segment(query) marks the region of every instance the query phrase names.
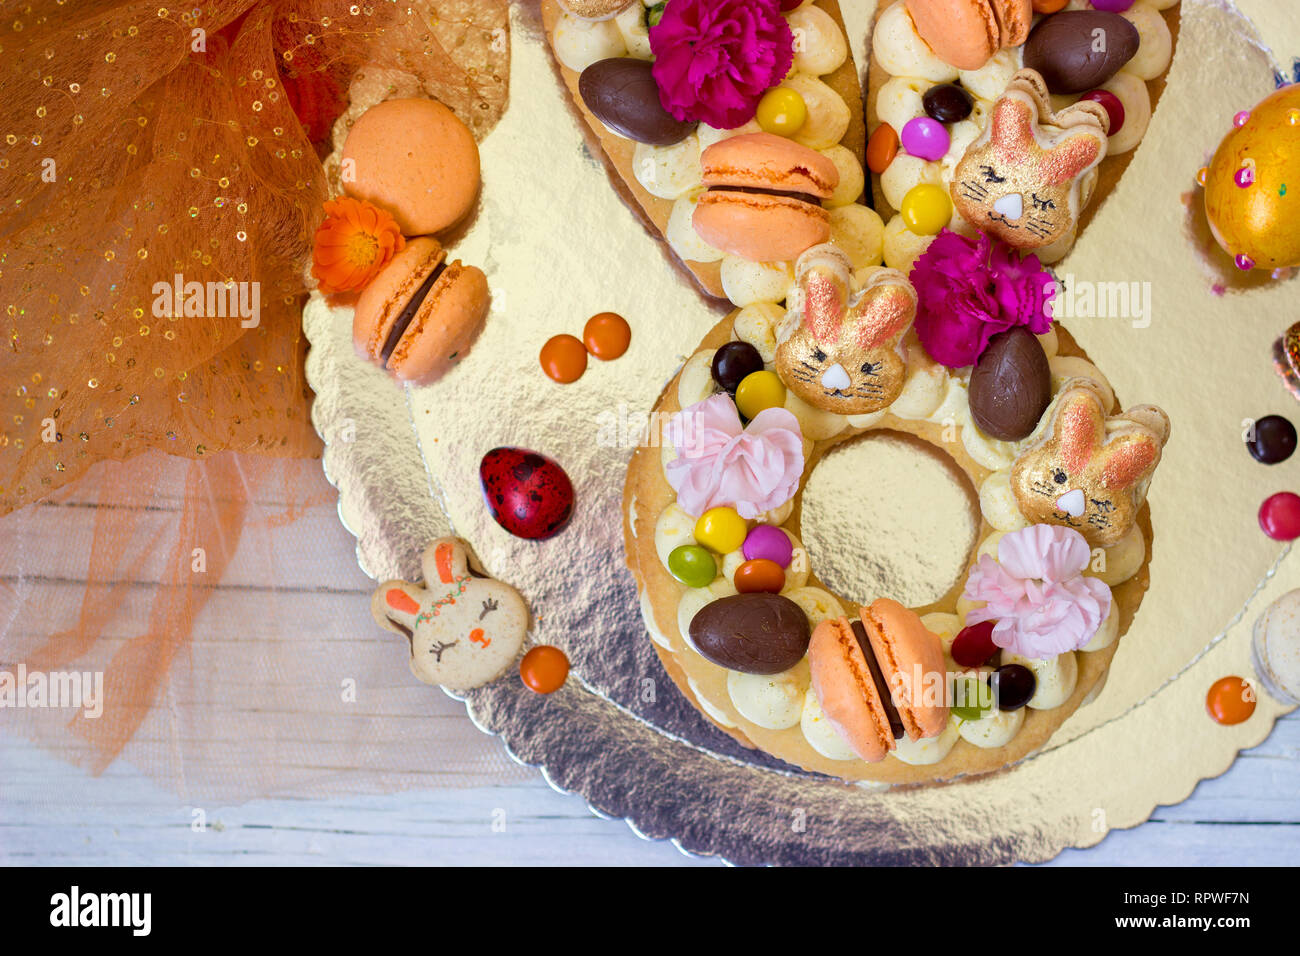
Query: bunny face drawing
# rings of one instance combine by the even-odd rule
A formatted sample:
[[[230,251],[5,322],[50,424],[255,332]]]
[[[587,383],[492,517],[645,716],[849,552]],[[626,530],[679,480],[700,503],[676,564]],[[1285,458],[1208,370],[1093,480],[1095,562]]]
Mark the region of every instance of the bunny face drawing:
[[[1133,526],[1170,430],[1169,419],[1161,409],[1151,405],[1134,406],[1122,415],[1107,419],[1101,392],[1090,379],[1078,378],[1069,380],[1044,421],[1039,437],[1018,457],[1011,472],[1011,485],[1023,515],[1031,522],[1063,525],[1079,531],[1095,547],[1109,547],[1118,543]]]
[[[864,414],[888,408],[900,394],[907,373],[900,342],[916,315],[916,292],[900,271],[879,268],[856,295],[852,291],[852,273],[848,259],[835,247],[827,244],[811,247],[798,259],[793,305],[780,329],[774,368],[786,386],[805,402],[824,410],[847,415]]]
[[[517,591],[506,584],[470,571],[465,543],[455,538],[441,538],[430,545],[421,557],[426,584],[418,585],[398,580],[383,582],[372,595],[372,613],[378,625],[409,639],[411,672],[421,681],[455,690],[467,690],[493,681],[511,666],[523,645],[529,622],[528,608]]]
[[[1084,100],[1054,115],[1045,82],[1034,70],[1020,70],[993,107],[991,120],[981,135],[970,145],[954,172],[950,190],[956,210],[973,226],[1015,248],[1025,250],[1055,247],[1062,256],[1073,242],[1082,210],[1086,206],[1096,179],[1096,168],[1105,157],[1108,145],[1109,116],[1100,104]]]

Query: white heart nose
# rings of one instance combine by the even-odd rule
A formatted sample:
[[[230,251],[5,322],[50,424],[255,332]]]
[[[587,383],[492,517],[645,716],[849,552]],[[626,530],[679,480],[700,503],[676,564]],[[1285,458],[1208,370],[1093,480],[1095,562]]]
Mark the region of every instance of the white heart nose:
[[[1023,215],[1024,208],[1022,195],[1018,193],[1012,193],[1002,197],[995,202],[993,210],[1011,220],[1019,220]]]
[[[827,370],[823,375],[821,379],[821,384],[828,389],[846,389],[852,384],[849,376],[845,369],[841,365],[837,363]]]
[[[1085,513],[1086,507],[1084,492],[1080,489],[1075,489],[1057,499],[1056,505],[1058,509],[1072,517],[1080,517]]]

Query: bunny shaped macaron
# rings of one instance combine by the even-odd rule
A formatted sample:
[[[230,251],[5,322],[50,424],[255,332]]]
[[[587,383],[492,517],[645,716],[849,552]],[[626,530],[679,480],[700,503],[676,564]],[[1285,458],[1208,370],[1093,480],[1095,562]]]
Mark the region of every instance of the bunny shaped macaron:
[[[470,571],[466,546],[460,539],[448,537],[433,542],[421,556],[426,582],[420,586],[396,579],[382,583],[372,596],[372,613],[378,625],[406,637],[410,645],[410,669],[419,680],[453,690],[467,690],[487,683],[503,674],[514,661],[523,644],[529,623],[528,609],[518,591],[503,583]]]
[[[1108,418],[1100,388],[1089,378],[1068,379],[1054,405],[1047,412],[1036,436],[1013,464],[1010,482],[1021,512],[1030,522],[1068,526],[1080,532],[1095,547],[1109,547],[1118,543],[1133,526],[1170,430],[1169,418],[1159,407],[1148,405],[1135,406],[1118,416]]]
[[[991,120],[981,135],[967,149],[954,172],[950,188],[956,210],[972,226],[1020,250],[1042,250],[1039,257],[1049,262],[1061,258],[1073,244],[1081,214],[1096,184],[1096,170],[1108,151],[1109,115],[1097,102],[1082,101],[1053,114],[1047,86],[1039,73],[1026,68],[1017,72],[993,107]]]
[[[915,290],[900,271],[878,268],[856,294],[852,292],[853,278],[849,259],[830,243],[811,247],[799,257],[796,269],[796,292],[779,334],[774,368],[787,387],[808,404],[838,414],[854,415],[879,411],[891,405],[903,389],[907,366],[899,343],[915,317],[917,301]]]

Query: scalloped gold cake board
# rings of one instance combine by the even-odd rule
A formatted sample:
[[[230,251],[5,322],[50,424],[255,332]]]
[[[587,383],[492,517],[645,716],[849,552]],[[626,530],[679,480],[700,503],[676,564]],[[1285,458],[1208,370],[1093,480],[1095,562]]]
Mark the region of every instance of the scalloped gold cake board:
[[[1128,403],[1157,402],[1169,413],[1174,429],[1148,498],[1155,537],[1149,588],[1133,626],[1119,644],[1102,694],[1070,717],[1037,755],[1000,774],[903,793],[858,794],[897,826],[899,846],[970,843],[970,826],[1013,846],[1020,859],[1044,859],[1064,845],[1091,846],[1110,828],[1142,823],[1156,805],[1183,800],[1199,780],[1225,771],[1240,749],[1261,742],[1284,707],[1263,695],[1252,719],[1233,728],[1214,725],[1204,713],[1204,694],[1215,678],[1250,674],[1250,626],[1269,600],[1300,584],[1300,558],[1259,532],[1256,511],[1265,496],[1295,485],[1296,462],[1272,468],[1257,464],[1243,448],[1241,422],[1273,412],[1300,418],[1300,411],[1271,367],[1271,345],[1294,320],[1298,286],[1288,281],[1216,297],[1200,251],[1187,237],[1185,198],[1196,200],[1195,176],[1241,111],[1272,91],[1274,62],[1249,21],[1214,0],[1184,0],[1179,47],[1145,142],[1059,271],[1085,281],[1150,281],[1155,315],[1149,327],[1136,330],[1128,321],[1067,319],[1064,324]],[[610,185],[607,169],[584,148],[581,122],[554,67],[535,4],[512,5],[512,91],[506,117],[481,145],[484,179],[482,204],[452,251],[487,271],[494,307],[484,333],[464,361],[440,383],[406,392],[412,432],[384,440],[417,442],[445,522],[428,534],[456,533],[469,540],[490,573],[520,588],[540,617],[531,639],[571,648],[570,635],[591,618],[629,621],[637,608],[610,605],[610,595],[628,592],[622,543],[621,490],[632,446],[602,440],[607,428],[648,413],[675,372],[728,310],[705,299]],[[494,524],[482,506],[476,468],[483,453],[498,444],[531,447],[559,459],[574,481],[580,501],[571,527],[549,542],[519,542]],[[628,354],[613,363],[593,362],[579,383],[558,387],[537,366],[538,349],[553,334],[578,331],[588,315],[616,310],[630,319],[634,336]],[[1300,51],[1300,21],[1267,0],[1238,0],[1241,13],[1255,15],[1284,61]],[[368,505],[353,476],[340,476],[340,510],[370,551],[395,528],[363,525]],[[854,2],[843,10],[856,62],[862,65],[874,4]],[[350,313],[312,305],[304,322],[344,336]],[[369,388],[391,388],[378,370],[360,369]],[[326,468],[339,468],[346,451],[336,443],[326,452]]]

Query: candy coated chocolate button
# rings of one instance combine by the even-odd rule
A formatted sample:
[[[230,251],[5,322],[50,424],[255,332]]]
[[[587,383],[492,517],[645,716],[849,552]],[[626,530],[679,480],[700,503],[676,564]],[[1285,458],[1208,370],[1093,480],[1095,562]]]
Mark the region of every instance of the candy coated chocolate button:
[[[480,480],[485,501],[494,520],[510,534],[529,540],[549,538],[561,531],[571,517],[574,499],[573,487],[566,473],[557,463],[538,453],[517,448],[501,447],[490,450],[483,458],[480,465]]]
[[[715,507],[704,512],[697,521],[694,530],[694,535],[698,543],[719,554],[725,554],[740,549],[747,535],[747,522],[731,507]]]
[[[866,157],[868,168],[877,175],[881,174],[887,169],[894,159],[900,147],[900,141],[896,130],[887,123],[881,123],[872,134],[868,142]]]
[[[592,114],[614,133],[641,143],[663,146],[675,144],[687,136],[695,124],[677,120],[661,105],[658,85],[652,76],[652,61],[626,57],[599,60],[582,71],[578,84],[580,97]]]
[[[763,370],[754,372],[744,378],[736,388],[735,401],[738,409],[742,415],[751,420],[768,408],[784,406],[786,395],[785,386],[775,372]]]
[[[1118,14],[1094,9],[1061,12],[1044,18],[1032,31],[1023,49],[1024,66],[1039,72],[1053,94],[1079,93],[1102,86],[1116,74],[1137,53],[1140,37],[1135,25]]]
[[[960,667],[971,668],[983,666],[990,661],[999,649],[992,639],[992,634],[995,624],[992,620],[969,626],[960,631],[954,640],[950,650],[953,659]]]
[[[711,367],[711,373],[714,380],[718,385],[729,393],[734,394],[740,383],[749,375],[763,369],[764,365],[761,355],[753,345],[745,342],[736,341],[726,343],[718,349],[714,356]]]
[[[1044,350],[1034,334],[1021,326],[993,336],[972,371],[969,384],[969,407],[976,425],[987,435],[1003,441],[1018,441],[1032,434],[1052,398],[1051,371]]]
[[[626,319],[614,312],[603,312],[591,317],[584,327],[583,341],[587,351],[600,360],[607,361],[619,358],[626,352],[630,343],[631,331]]]
[[[566,681],[570,666],[566,655],[559,648],[544,645],[533,648],[526,653],[520,663],[520,675],[523,682],[528,688],[539,694],[549,694],[559,689]]]
[[[1091,5],[1097,10],[1115,13],[1121,13],[1130,9],[1136,0],[1091,0]]]
[[[1300,537],[1300,496],[1289,492],[1282,492],[1267,498],[1261,506],[1259,513],[1259,521],[1262,529],[1271,538],[1281,541],[1290,541]]]
[[[930,87],[923,96],[923,106],[927,115],[940,123],[956,123],[970,116],[973,110],[973,99],[965,89],[954,84],[948,83]]]
[[[904,149],[911,155],[929,161],[941,159],[948,151],[950,144],[950,136],[942,123],[928,116],[914,118],[905,125],[901,135],[901,141]]]
[[[1069,0],[1032,0],[1032,7],[1035,13],[1044,14],[1051,14],[1061,11],[1068,4]]]
[[[783,569],[790,566],[793,556],[793,545],[789,537],[780,528],[770,525],[758,525],[749,531],[742,549],[745,558],[749,560],[763,559],[774,562]]]
[[[900,214],[908,229],[915,235],[924,236],[936,235],[950,222],[952,215],[952,205],[947,189],[933,184],[923,183],[911,188],[904,197]]]
[[[788,598],[775,594],[756,593],[735,595],[712,602],[699,611],[689,623],[689,636],[692,644],[705,658],[722,667],[751,674],[776,674],[787,670],[799,662],[807,651],[810,638],[808,619],[800,607]]]
[[[1013,711],[1025,706],[1033,696],[1036,688],[1036,679],[1030,668],[1017,664],[1008,664],[1000,667],[991,675],[989,683],[998,707],[1001,711]]]
[[[668,559],[668,568],[673,577],[688,587],[701,588],[708,586],[714,579],[717,573],[716,561],[711,553],[705,548],[698,545],[684,545],[671,550]]]
[[[1107,90],[1093,90],[1080,97],[1081,100],[1091,101],[1099,103],[1107,112],[1109,119],[1108,135],[1113,137],[1119,133],[1125,123],[1126,113],[1122,101],[1114,94]]]
[[[1287,419],[1278,415],[1268,415],[1256,421],[1246,444],[1252,456],[1257,460],[1266,464],[1275,464],[1285,461],[1295,452],[1297,445],[1297,432],[1295,426]]]
[[[785,574],[781,566],[772,561],[763,559],[745,561],[737,569],[733,577],[733,583],[737,591],[743,594],[761,592],[777,594],[785,587]]]
[[[994,701],[989,685],[976,675],[958,676],[954,681],[954,705],[951,709],[952,714],[962,720],[979,720],[993,709]]]
[[[1256,705],[1256,696],[1253,686],[1248,682],[1237,676],[1229,676],[1216,681],[1209,689],[1206,700],[1207,711],[1212,719],[1223,725],[1234,725],[1246,721],[1254,712]]]
[[[757,107],[756,118],[763,131],[789,137],[797,133],[804,125],[808,116],[806,103],[797,91],[783,87],[776,87],[764,94]]]
[[[562,334],[553,337],[544,344],[539,355],[540,363],[545,374],[557,382],[564,384],[572,383],[582,376],[587,367],[587,349],[583,342],[571,335]]]

